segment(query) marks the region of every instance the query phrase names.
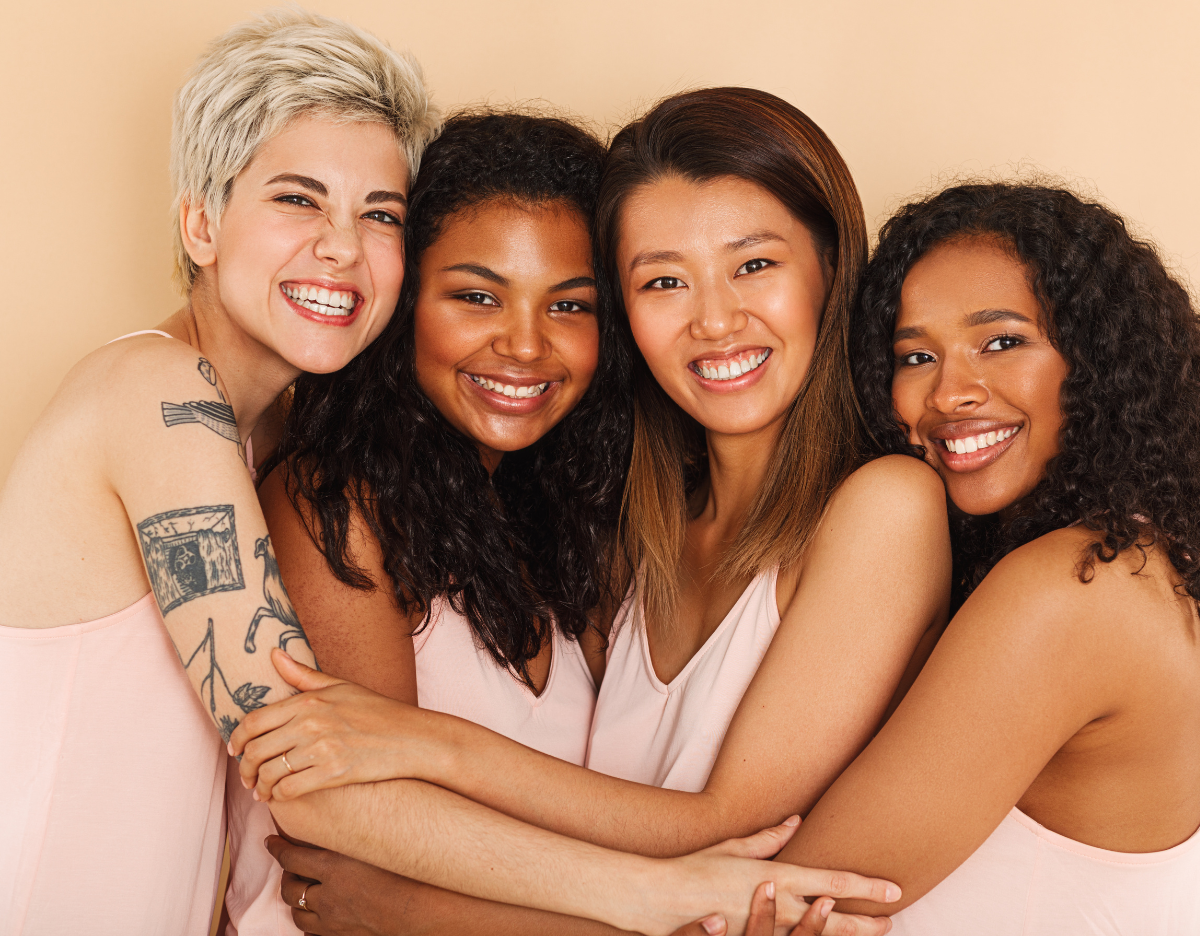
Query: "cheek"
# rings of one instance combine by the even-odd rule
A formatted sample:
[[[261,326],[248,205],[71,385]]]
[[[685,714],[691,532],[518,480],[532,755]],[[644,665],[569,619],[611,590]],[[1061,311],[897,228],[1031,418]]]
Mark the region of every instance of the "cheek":
[[[364,250],[370,272],[372,285],[378,302],[383,302],[394,307],[398,301],[404,274],[403,254],[399,238],[371,237],[364,242]]]
[[[418,299],[414,315],[414,362],[418,385],[433,399],[437,394],[437,388],[453,381],[456,376],[454,365],[458,359],[456,343],[456,330],[446,327],[443,317],[438,315],[436,305],[431,306]]]
[[[599,363],[599,329],[596,321],[593,317],[588,325],[579,324],[571,328],[563,338],[555,341],[559,354],[572,378],[580,387],[581,394],[591,382]]]

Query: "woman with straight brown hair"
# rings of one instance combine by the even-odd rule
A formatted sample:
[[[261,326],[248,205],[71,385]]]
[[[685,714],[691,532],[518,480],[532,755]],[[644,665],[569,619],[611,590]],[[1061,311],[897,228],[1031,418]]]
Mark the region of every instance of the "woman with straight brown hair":
[[[871,738],[921,663],[948,615],[950,559],[944,490],[933,470],[914,459],[895,455],[864,463],[847,352],[849,313],[867,250],[862,208],[847,167],[825,134],[798,109],[765,92],[727,87],[669,97],[614,138],[602,182],[597,215],[599,266],[621,301],[637,350],[635,369],[636,431],[623,517],[624,559],[635,580],[615,619],[585,769],[541,755],[467,722],[421,713],[280,660],[282,673],[299,688],[318,690],[250,716],[233,740],[242,757],[243,777],[258,780],[258,794],[287,799],[325,786],[402,776],[431,781],[527,822],[600,845],[650,856],[680,855],[806,812]],[[297,828],[294,834],[399,871],[384,820],[373,828]],[[644,892],[623,898],[631,905],[673,899],[647,878]],[[566,890],[589,860],[563,848]],[[282,753],[306,768],[282,779],[273,766]],[[882,931],[884,923],[844,919],[849,931]],[[283,862],[290,872],[305,864],[302,852],[288,849]],[[521,893],[522,868],[503,869]]]

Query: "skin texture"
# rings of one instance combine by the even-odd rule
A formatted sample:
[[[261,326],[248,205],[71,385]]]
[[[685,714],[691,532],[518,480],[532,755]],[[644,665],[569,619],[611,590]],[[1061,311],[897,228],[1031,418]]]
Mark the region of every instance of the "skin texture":
[[[404,202],[371,203],[372,192],[405,192],[408,170],[391,131],[375,125],[300,118],[264,145],[233,185],[229,203],[220,219],[186,203],[179,218],[186,246],[201,270],[187,306],[158,327],[177,338],[137,337],[100,348],[73,369],[27,440],[0,497],[0,549],[6,558],[0,578],[5,598],[0,624],[44,628],[102,617],[128,606],[151,590],[141,550],[162,533],[151,519],[190,510],[182,524],[232,516],[238,534],[222,548],[241,565],[244,582],[179,602],[174,572],[188,557],[177,556],[175,565],[154,559],[154,584],[167,629],[194,684],[225,736],[246,707],[289,691],[269,662],[269,654],[248,647],[248,630],[258,611],[257,649],[270,648],[286,638],[288,650],[310,663],[312,658],[277,576],[263,518],[239,448],[266,410],[303,368],[339,368],[383,327],[395,305],[402,276],[399,234]],[[362,299],[352,324],[336,327],[285,311],[278,285],[298,280],[351,282]],[[170,423],[165,405],[218,416],[211,426],[192,418]],[[293,182],[271,181],[282,174],[317,180],[327,194],[314,196]],[[230,692],[204,688],[218,667]]]
[[[902,287],[895,346],[898,363],[892,388],[896,410],[917,420],[910,424],[910,442],[924,446],[956,506],[970,515],[994,514],[1034,490],[1046,462],[1056,453],[1062,416],[1057,394],[1068,366],[1041,329],[1042,310],[1028,283],[1024,269],[993,241],[977,239],[947,243],[929,252],[913,266]],[[971,453],[949,453],[944,441],[1016,429],[1009,439]],[[933,322],[946,317],[958,317],[966,327],[933,336]],[[980,309],[979,296],[987,295],[990,305]]]
[[[416,311],[416,369],[419,386],[453,426],[476,442],[486,465],[493,471],[504,452],[525,448],[539,440],[576,405],[588,387],[597,364],[599,335],[595,314],[596,293],[586,219],[566,205],[528,206],[505,200],[486,203],[448,220],[439,239],[429,246],[421,257],[421,284]],[[542,394],[521,400],[481,387],[471,376],[518,388],[548,384]]]
[[[1165,556],[1155,548],[1124,553],[1111,563],[1097,563],[1092,581],[1080,582],[1077,562],[1097,534],[1070,526],[1024,545],[999,562],[951,622],[910,692],[875,739],[823,796],[780,858],[803,863],[825,862],[891,877],[904,887],[903,906],[924,895],[978,847],[1014,805],[1054,832],[1099,848],[1130,852],[1162,851],[1187,839],[1200,824],[1200,797],[1194,780],[1200,770],[1200,627],[1194,602],[1174,590],[1178,580]],[[1056,449],[1058,391],[1065,368],[1042,333],[1010,318],[981,328],[978,314],[988,310],[1037,311],[1020,265],[996,246],[974,241],[944,246],[913,267],[897,320],[895,399],[899,415],[924,445],[961,419],[1021,420],[1028,444],[1013,444],[975,474],[947,473],[945,478],[971,509],[1005,509],[1022,498]],[[1024,340],[992,344],[992,337],[1005,333]],[[851,902],[845,908],[882,909]]]
[[[922,639],[944,623],[949,585],[949,545],[942,487],[933,472],[912,459],[897,457],[874,462],[857,471],[837,492],[802,564],[781,574],[776,599],[784,620],[734,719],[707,788],[699,795],[664,790],[610,778],[539,755],[468,722],[364,699],[343,686],[259,714],[234,740],[246,779],[262,779],[262,796],[283,773],[271,762],[290,749],[309,767],[279,783],[277,800],[322,785],[405,776],[426,778],[530,823],[608,847],[654,855],[680,855],[807,810],[877,729]],[[712,571],[740,527],[767,467],[782,415],[803,381],[826,288],[825,273],[807,231],[773,198],[739,179],[697,185],[668,179],[639,193],[633,205],[640,213],[621,246],[621,268],[639,271],[622,283],[634,333],[646,335],[648,361],[683,407],[717,427],[708,431],[711,481],[696,505],[684,552],[686,592],[671,629],[649,623],[652,658],[660,678],[670,679],[708,638],[749,582],[715,582]],[[771,351],[761,374],[735,391],[705,386],[690,365],[757,350]],[[286,724],[288,728],[241,748],[250,737]],[[564,864],[578,859],[564,852],[545,859]],[[655,266],[633,259],[656,254]]]

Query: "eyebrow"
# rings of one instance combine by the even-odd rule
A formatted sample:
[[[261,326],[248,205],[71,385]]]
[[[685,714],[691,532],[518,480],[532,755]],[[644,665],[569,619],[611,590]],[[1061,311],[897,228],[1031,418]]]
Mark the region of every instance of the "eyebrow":
[[[477,264],[463,263],[444,267],[441,272],[463,272],[472,274],[505,287],[511,285],[509,280],[489,268]]]
[[[765,229],[728,242],[725,246],[726,252],[733,253],[766,242],[782,242],[786,239],[777,233]],[[676,251],[662,250],[660,251],[646,251],[636,255],[629,264],[629,273],[642,264],[683,262],[683,255]]]
[[[328,197],[328,189],[323,183],[310,177],[292,173],[282,173],[268,180],[267,184],[288,183],[299,186],[323,197]],[[406,206],[408,201],[403,193],[385,190],[377,190],[368,194],[365,200],[366,204],[372,205],[387,202],[396,202]]]
[[[777,233],[767,230],[763,230],[748,235],[728,243],[726,247],[726,252],[734,252],[766,242],[781,242],[785,239]]]
[[[596,286],[596,282],[594,278],[586,276],[579,276],[564,281],[551,287],[549,292],[555,292]]]
[[[1006,321],[1018,322],[1028,324],[1037,324],[1026,316],[1013,310],[999,308],[981,310],[971,313],[964,317],[963,324],[969,328]],[[910,326],[894,330],[893,343],[914,338],[924,337],[927,333],[924,328],[917,326]]]

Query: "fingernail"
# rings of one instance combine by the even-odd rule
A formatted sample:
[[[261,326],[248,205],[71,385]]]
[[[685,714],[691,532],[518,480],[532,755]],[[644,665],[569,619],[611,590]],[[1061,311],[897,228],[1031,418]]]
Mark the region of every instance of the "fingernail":
[[[229,755],[232,756],[234,755],[234,748],[230,740],[227,744],[227,750]]]
[[[707,917],[701,920],[701,926],[709,936],[723,936],[726,931],[726,921],[720,914]]]
[[[893,902],[899,900],[901,896],[901,890],[897,885],[889,884],[885,891],[885,898],[887,902]]]
[[[835,904],[834,900],[826,898],[822,902],[821,906],[818,910],[819,914],[822,919],[827,919],[832,911]]]
[[[764,890],[765,896],[769,899],[773,900],[775,897],[775,885],[773,881],[770,881],[766,883]]]
[[[783,825],[791,827],[797,826],[800,823],[800,819],[799,815],[794,815],[784,820]]]
[[[260,797],[258,792],[256,788],[252,794],[253,799],[256,801],[260,801]]]
[[[252,783],[245,777],[240,778],[242,784],[245,789],[249,789],[252,787]]]
[[[269,837],[263,840],[264,847],[267,847],[269,843]]]

